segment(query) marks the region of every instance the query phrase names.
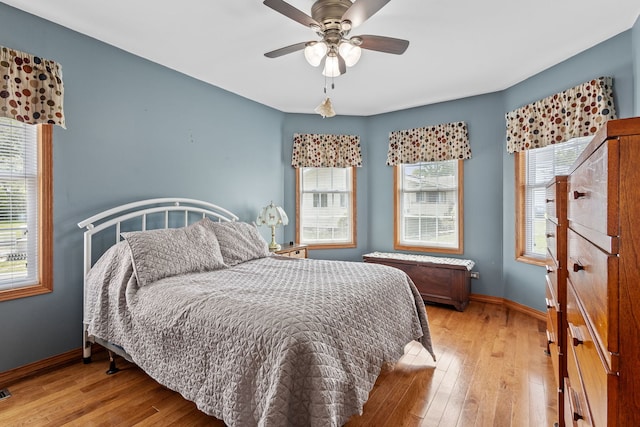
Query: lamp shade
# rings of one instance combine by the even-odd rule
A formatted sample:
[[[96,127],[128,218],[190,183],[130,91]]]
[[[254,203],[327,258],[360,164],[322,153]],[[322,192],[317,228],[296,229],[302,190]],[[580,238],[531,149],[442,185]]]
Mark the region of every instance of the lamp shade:
[[[273,227],[281,225],[288,225],[288,217],[286,213],[282,207],[276,206],[272,202],[267,206],[262,208],[257,218],[256,222],[260,225],[264,225]]]
[[[354,66],[359,60],[361,56],[361,48],[352,44],[348,42],[341,42],[338,49],[339,53],[343,57],[345,61],[345,65],[349,67]]]
[[[306,59],[309,64],[315,67],[319,65],[326,54],[328,49],[326,43],[322,42],[311,42],[306,45],[304,50],[304,54]]]
[[[325,65],[322,74],[327,77],[337,77],[341,75],[338,58],[334,55],[327,55],[325,61]]]

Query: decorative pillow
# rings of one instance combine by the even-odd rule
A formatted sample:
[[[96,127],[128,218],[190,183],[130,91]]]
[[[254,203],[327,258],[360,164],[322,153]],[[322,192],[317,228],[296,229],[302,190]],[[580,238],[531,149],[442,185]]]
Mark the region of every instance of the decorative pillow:
[[[254,259],[263,258],[271,255],[267,243],[258,231],[256,226],[245,222],[215,222],[211,221],[208,225],[212,225],[219,242],[220,248],[225,265],[231,266]]]
[[[213,222],[206,218],[202,220],[183,228],[173,228],[121,233],[122,237],[127,241],[131,250],[135,273],[140,287],[163,278],[193,272],[201,272],[219,269],[225,267],[217,238],[211,227],[205,224]]]

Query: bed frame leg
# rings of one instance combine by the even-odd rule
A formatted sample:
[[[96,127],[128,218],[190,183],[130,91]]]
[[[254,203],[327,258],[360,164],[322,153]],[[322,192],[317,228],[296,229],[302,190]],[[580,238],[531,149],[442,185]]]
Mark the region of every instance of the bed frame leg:
[[[88,338],[88,334],[86,329],[86,325],[84,325],[83,338],[83,362],[84,364],[88,364],[92,362],[91,358],[92,350],[92,344]]]
[[[116,367],[115,359],[113,353],[110,351],[108,351],[110,363],[109,368],[106,372],[106,374],[111,375],[116,373],[119,372],[119,368]]]

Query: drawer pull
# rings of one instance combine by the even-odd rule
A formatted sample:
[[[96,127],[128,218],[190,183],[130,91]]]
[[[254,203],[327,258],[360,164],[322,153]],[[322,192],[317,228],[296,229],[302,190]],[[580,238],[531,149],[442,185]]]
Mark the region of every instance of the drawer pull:
[[[586,196],[586,193],[584,192],[574,191],[573,194],[573,198],[576,199],[576,200]]]
[[[576,391],[570,388],[570,395],[569,393],[570,403],[571,407],[573,407],[572,416],[574,423],[585,418],[582,414],[582,410],[580,401]]]
[[[553,199],[545,199],[546,204],[547,203],[551,203],[556,201]]]
[[[577,263],[573,263],[573,271],[576,272],[586,269],[581,265]]]
[[[573,324],[569,322],[568,327],[570,331],[573,346],[576,347],[580,345],[584,344],[585,339],[584,338],[581,329]]]
[[[555,234],[551,233],[547,233],[546,236],[546,238],[551,238],[555,237]]]

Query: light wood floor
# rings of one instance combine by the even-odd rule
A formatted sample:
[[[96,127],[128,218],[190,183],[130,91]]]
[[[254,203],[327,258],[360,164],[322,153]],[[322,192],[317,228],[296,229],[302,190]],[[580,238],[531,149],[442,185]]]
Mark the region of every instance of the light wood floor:
[[[428,305],[427,309],[437,358],[435,363],[421,346],[412,344],[393,370],[384,370],[372,391],[361,416],[354,416],[346,426],[352,427],[361,426],[500,426],[552,426],[556,419],[557,401],[551,362],[544,352],[546,345],[543,322],[501,306],[472,301],[463,314],[446,307]],[[17,382],[8,387],[13,396],[0,401],[0,426],[164,426],[225,426],[222,422],[204,414],[178,394],[162,387],[135,366],[119,360],[122,371],[115,375],[105,376],[107,365],[105,351],[94,356],[94,363],[87,365],[79,363]]]

